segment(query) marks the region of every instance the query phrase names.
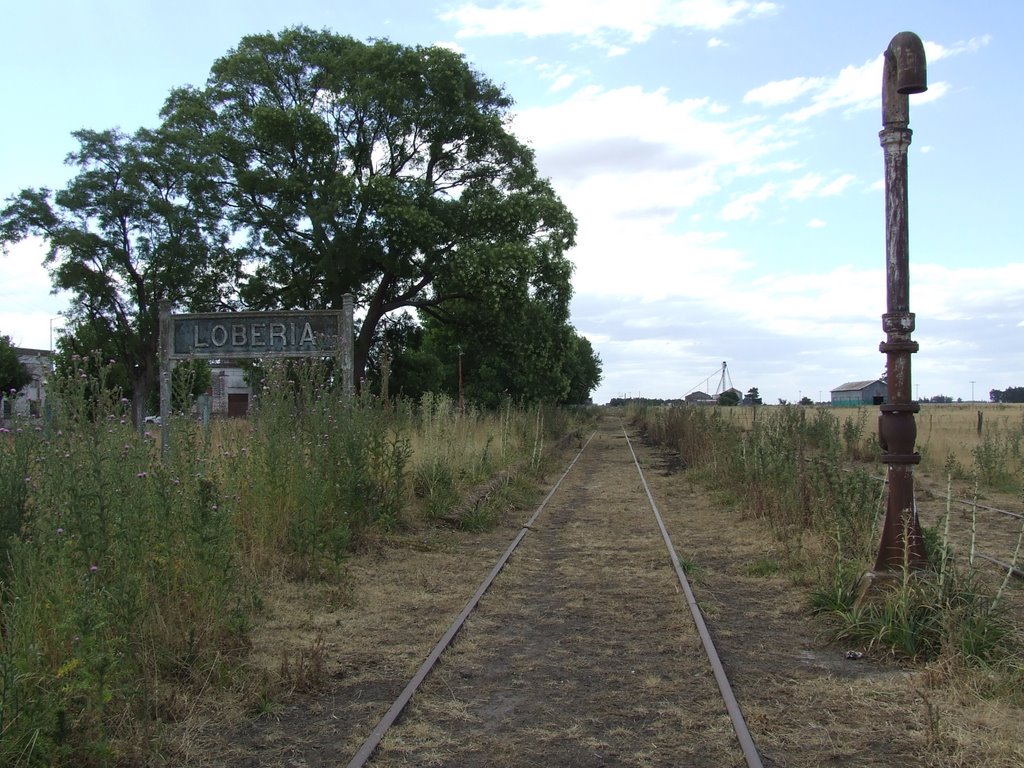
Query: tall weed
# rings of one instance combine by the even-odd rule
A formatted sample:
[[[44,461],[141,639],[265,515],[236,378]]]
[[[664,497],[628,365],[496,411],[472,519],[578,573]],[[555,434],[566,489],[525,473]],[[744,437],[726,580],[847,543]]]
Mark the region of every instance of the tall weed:
[[[293,575],[321,577],[335,573],[352,546],[371,527],[388,529],[398,524],[405,497],[406,470],[411,454],[410,442],[396,430],[393,417],[371,396],[354,397],[343,395],[330,375],[330,367],[319,361],[270,365],[267,369],[259,402],[250,420],[251,432],[247,451],[231,455],[230,483],[244,501],[247,548],[258,553],[260,562],[282,562]]]
[[[83,372],[77,377],[51,382],[51,396],[60,403],[52,423],[38,433],[8,434],[1,451],[27,465],[19,531],[5,539],[8,559],[3,575],[0,626],[0,764],[106,765],[131,744],[136,748],[151,736],[143,724],[170,715],[160,694],[166,682],[199,688],[240,644],[231,501],[216,490],[201,459],[183,451],[176,462],[161,465],[155,439],[140,439],[131,427],[127,402]]]
[[[848,417],[841,423],[833,414],[819,410],[808,420],[802,408],[786,407],[766,409],[744,429],[719,430],[716,409],[687,407],[637,410],[634,418],[654,441],[675,449],[696,474],[716,489],[728,492],[742,507],[764,519],[789,551],[787,560],[798,568],[816,573],[811,593],[812,608],[836,620],[836,637],[859,642],[877,650],[906,657],[929,659],[944,655],[972,664],[999,664],[1019,654],[1019,642],[998,597],[984,597],[971,562],[957,564],[946,541],[948,531],[925,531],[934,565],[923,573],[897,572],[892,589],[883,590],[878,600],[859,600],[858,583],[877,553],[878,523],[882,514],[884,487],[866,471],[848,466],[848,462],[863,459],[866,442],[863,418]],[[1006,466],[1005,455],[1012,453],[1011,443],[1000,443],[993,466]],[[812,547],[803,546],[808,535],[815,539]]]
[[[461,409],[447,396],[426,394],[415,407],[408,406],[410,431],[413,446],[412,489],[423,515],[430,520],[447,520],[461,527],[487,528],[495,518],[490,505],[481,505],[480,499],[470,499],[468,505],[463,505],[464,497],[477,486],[489,485],[497,473],[505,473],[505,482],[521,473],[531,474],[543,471],[549,443],[569,433],[580,418],[580,414],[570,415],[564,411],[539,405],[520,406],[507,399],[496,413],[481,411],[471,407]]]
[[[442,397],[415,406],[340,394],[330,363],[270,364],[250,419],[201,427],[183,415],[171,417],[171,452],[162,456],[158,435],[133,431],[127,402],[109,386],[103,361],[90,358],[71,376],[50,381],[47,400],[56,405],[52,420],[19,423],[0,433],[0,765],[95,766],[142,763],[160,747],[161,724],[187,715],[183,704],[211,685],[245,687],[248,673],[240,663],[259,604],[259,587],[267,577],[338,578],[343,560],[365,535],[403,525],[414,512],[414,490],[451,488],[451,497],[435,514],[442,515],[475,484],[487,486],[464,516],[465,527],[487,527],[503,506],[530,491],[519,475],[542,468],[546,446],[570,424],[558,410],[507,405],[496,415],[456,409]],[[190,403],[179,397],[175,410],[188,414]]]

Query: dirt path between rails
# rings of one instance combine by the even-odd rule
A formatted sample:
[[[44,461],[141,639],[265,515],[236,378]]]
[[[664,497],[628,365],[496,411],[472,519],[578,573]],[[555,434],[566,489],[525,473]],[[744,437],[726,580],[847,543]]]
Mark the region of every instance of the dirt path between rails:
[[[679,595],[677,583],[622,432],[610,428],[595,437],[467,625],[449,656],[423,688],[399,727],[391,731],[373,765],[552,766],[655,765],[740,766],[743,760],[692,622]]]
[[[740,766],[742,757],[617,421],[608,419],[453,644],[372,759],[373,766]],[[845,649],[824,643],[824,628],[807,615],[805,592],[781,577],[754,575],[751,565],[775,555],[773,541],[758,522],[722,510],[658,453],[631,437],[680,559],[693,565],[690,579],[765,766],[1013,766],[990,753],[989,742],[1021,714],[929,686],[929,672],[846,658]],[[424,529],[353,559],[346,590],[292,583],[268,598],[268,620],[256,633],[252,663],[268,670],[264,689],[250,692],[241,711],[213,702],[190,702],[191,714],[177,726],[176,752],[164,764],[199,766],[345,766],[533,510],[515,513],[495,531],[477,535]]]

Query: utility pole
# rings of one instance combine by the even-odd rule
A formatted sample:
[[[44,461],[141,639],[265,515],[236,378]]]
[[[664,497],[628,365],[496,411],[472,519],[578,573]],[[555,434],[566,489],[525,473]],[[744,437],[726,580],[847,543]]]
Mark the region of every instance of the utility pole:
[[[914,450],[917,431],[914,416],[921,408],[911,397],[911,356],[920,346],[910,338],[915,327],[915,315],[909,311],[909,239],[907,194],[908,188],[907,155],[912,133],[909,127],[909,95],[927,91],[926,57],[922,40],[913,32],[901,32],[892,39],[884,54],[882,98],[883,127],[879,135],[884,157],[885,183],[887,310],[882,318],[886,339],[878,348],[886,357],[887,402],[880,406],[879,435],[882,450],[881,461],[888,465],[888,503],[875,570],[881,572],[904,568],[921,569],[928,563],[914,497],[913,466],[921,461],[920,454]]]

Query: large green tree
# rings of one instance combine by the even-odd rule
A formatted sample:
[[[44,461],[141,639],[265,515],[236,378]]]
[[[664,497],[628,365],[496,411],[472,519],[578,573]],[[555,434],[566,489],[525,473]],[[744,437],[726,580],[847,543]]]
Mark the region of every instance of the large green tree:
[[[426,319],[426,346],[446,361],[446,389],[454,393],[458,388],[457,373],[461,356],[462,391],[471,402],[494,407],[504,397],[555,403],[583,403],[601,379],[600,362],[588,340],[578,335],[567,319],[567,312],[559,307],[560,301],[551,302],[537,296],[529,280],[522,280],[518,290],[524,295],[511,297],[510,290],[516,281],[494,281],[493,286],[502,286],[500,291],[484,291],[484,300],[453,302],[446,320]]]
[[[575,238],[575,219],[535,168],[533,152],[508,131],[511,100],[501,89],[470,68],[461,55],[439,47],[407,47],[384,41],[365,43],[324,31],[296,28],[281,33],[250,36],[214,64],[205,88],[177,90],[168,100],[163,113],[167,125],[203,134],[207,149],[228,171],[221,179],[225,215],[245,237],[246,256],[254,267],[241,295],[248,306],[259,309],[338,308],[345,293],[354,292],[362,317],[355,347],[356,376],[362,376],[382,318],[409,307],[441,323],[453,320],[453,302],[475,302],[497,317],[524,312],[524,308],[496,301],[493,281],[508,281],[508,296],[536,298],[530,309],[552,308],[555,314],[541,322],[564,324],[570,293],[571,266],[564,255]]]
[[[29,370],[19,359],[15,348],[9,336],[0,335],[0,393],[16,392],[33,380]]]
[[[175,129],[141,130],[130,136],[114,130],[74,132],[80,147],[66,159],[78,172],[63,190],[27,189],[8,200],[0,213],[0,243],[11,243],[33,235],[45,238],[49,247],[47,260],[54,288],[71,292],[73,299],[67,316],[71,326],[85,329],[80,338],[91,338],[124,369],[130,379],[136,423],[141,424],[150,392],[158,379],[158,319],[160,302],[167,299],[179,308],[197,311],[214,309],[231,299],[238,274],[238,256],[229,245],[229,232],[223,218],[216,179],[220,173],[210,156],[198,160],[193,150],[200,145],[198,137],[183,126]]]

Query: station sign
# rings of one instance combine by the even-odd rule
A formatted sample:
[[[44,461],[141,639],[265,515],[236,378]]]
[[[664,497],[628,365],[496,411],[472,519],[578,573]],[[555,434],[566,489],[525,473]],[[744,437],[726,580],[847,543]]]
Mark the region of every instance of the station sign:
[[[170,301],[161,301],[159,314],[160,340],[160,395],[161,449],[164,456],[169,455],[170,443],[171,375],[177,361],[197,359],[216,360],[335,357],[339,361],[341,390],[344,396],[354,395],[354,298],[351,293],[342,296],[342,310],[323,311],[240,312],[172,314]]]
[[[251,312],[180,314],[171,315],[172,322],[170,359],[237,359],[287,357],[305,357],[337,354],[342,348],[343,316],[342,311],[295,311],[291,312]]]

